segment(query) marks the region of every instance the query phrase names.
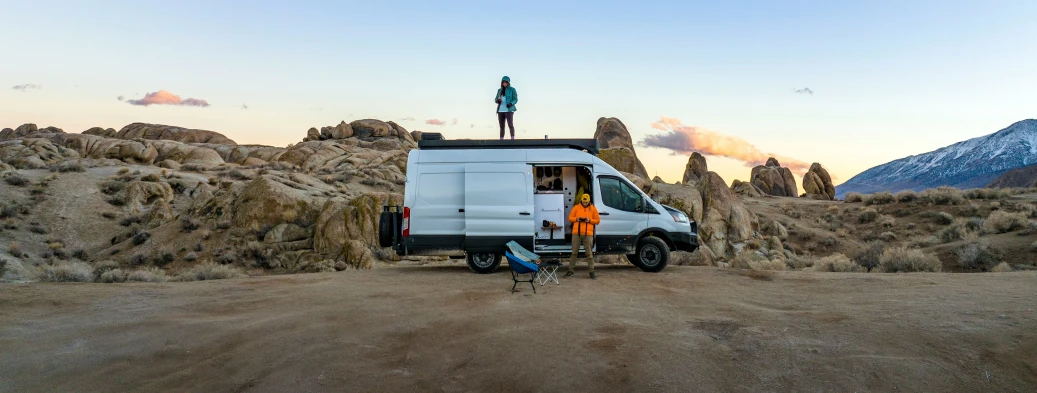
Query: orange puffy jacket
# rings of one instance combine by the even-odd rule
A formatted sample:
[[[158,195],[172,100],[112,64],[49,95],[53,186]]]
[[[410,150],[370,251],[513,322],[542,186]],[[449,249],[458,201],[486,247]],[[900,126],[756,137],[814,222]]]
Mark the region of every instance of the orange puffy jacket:
[[[579,235],[594,236],[594,227],[600,223],[599,213],[593,204],[589,205],[585,208],[582,204],[578,204],[570,211],[569,220],[573,225],[573,233]],[[579,222],[579,218],[586,218],[589,222]]]

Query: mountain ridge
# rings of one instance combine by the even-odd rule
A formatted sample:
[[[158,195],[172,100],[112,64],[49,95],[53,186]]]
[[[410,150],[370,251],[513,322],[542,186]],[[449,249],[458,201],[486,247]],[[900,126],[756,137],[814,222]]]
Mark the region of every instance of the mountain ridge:
[[[1024,119],[994,133],[966,140],[926,153],[901,158],[869,169],[855,176],[837,187],[837,195],[841,197],[848,192],[870,193],[884,191],[920,190],[942,186],[961,188],[971,188],[984,187],[1009,170],[1037,164],[1037,119]]]

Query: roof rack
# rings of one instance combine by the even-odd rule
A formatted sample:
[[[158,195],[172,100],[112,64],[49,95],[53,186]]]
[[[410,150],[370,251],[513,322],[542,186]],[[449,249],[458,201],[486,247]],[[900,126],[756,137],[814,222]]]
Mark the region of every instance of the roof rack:
[[[418,141],[419,148],[423,150],[449,150],[472,149],[535,149],[566,148],[578,150],[586,150],[589,154],[597,155],[599,151],[597,139],[542,139],[498,140],[423,140]]]

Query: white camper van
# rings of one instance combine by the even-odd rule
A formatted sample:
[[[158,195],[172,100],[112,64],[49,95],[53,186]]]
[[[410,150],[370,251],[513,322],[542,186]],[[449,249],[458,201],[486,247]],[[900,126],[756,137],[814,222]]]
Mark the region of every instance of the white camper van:
[[[477,273],[490,273],[499,266],[507,242],[514,241],[544,257],[566,257],[571,254],[571,226],[567,217],[582,193],[589,193],[602,219],[595,231],[594,250],[580,250],[600,254],[622,254],[644,271],[657,272],[665,268],[671,250],[693,251],[698,247],[697,226],[682,211],[656,203],[619,172],[597,157],[597,140],[546,140],[423,140],[409,154],[403,206],[387,206],[380,219],[379,237],[383,247],[392,246],[399,255],[441,255],[466,258],[470,268]]]

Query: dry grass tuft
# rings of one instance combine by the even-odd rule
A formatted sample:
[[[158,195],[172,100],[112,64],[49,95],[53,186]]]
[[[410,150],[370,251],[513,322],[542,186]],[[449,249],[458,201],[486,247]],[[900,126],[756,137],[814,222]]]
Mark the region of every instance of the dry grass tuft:
[[[760,270],[786,270],[787,266],[785,262],[778,260],[768,260],[767,258],[750,251],[743,251],[735,256],[731,262],[731,267],[743,269]]]
[[[992,268],[990,271],[996,273],[1003,273],[1015,271],[1014,270],[1008,263],[1002,262],[1001,263]]]
[[[954,254],[958,260],[957,265],[963,269],[987,271],[991,269],[999,263],[1001,263],[1002,255],[1000,251],[984,242],[976,241],[972,241],[955,249]]]
[[[125,282],[127,277],[126,273],[122,270],[118,268],[110,270],[104,272],[99,275],[97,281],[103,283],[118,283]]]
[[[883,232],[878,235],[878,239],[879,239],[888,243],[897,240],[897,236],[894,232],[886,231],[888,232]]]
[[[44,265],[39,276],[39,280],[45,282],[90,282],[94,281],[94,270],[90,265],[82,262],[64,262],[53,265]]]
[[[813,267],[813,271],[828,272],[866,272],[865,268],[854,262],[844,255],[839,253],[836,253],[831,255],[821,258],[814,262]]]
[[[148,267],[150,268],[139,269],[127,274],[126,281],[137,282],[164,282],[168,281],[168,278],[162,269],[155,267]]]
[[[888,192],[884,192],[874,193],[869,195],[864,198],[865,205],[883,205],[893,203],[895,200],[894,195],[887,191]]]
[[[22,187],[30,183],[29,179],[18,173],[14,172],[5,177],[4,180],[7,184],[13,186]]]
[[[942,270],[942,265],[939,259],[935,254],[927,253],[917,249],[911,249],[904,247],[896,247],[894,248],[886,249],[881,255],[879,259],[879,267],[881,271],[889,273],[904,272],[938,272]]]
[[[896,193],[894,197],[896,201],[902,203],[907,203],[914,202],[918,200],[918,195],[915,191],[911,190],[907,190]]]
[[[923,202],[931,203],[935,205],[957,205],[965,203],[966,200],[962,191],[951,187],[940,187],[935,189],[929,189],[924,191],[919,194],[919,200]]]
[[[178,278],[183,281],[194,281],[213,280],[233,278],[244,276],[244,273],[239,269],[235,267],[226,265],[221,265],[209,262],[197,265],[182,273]]]

